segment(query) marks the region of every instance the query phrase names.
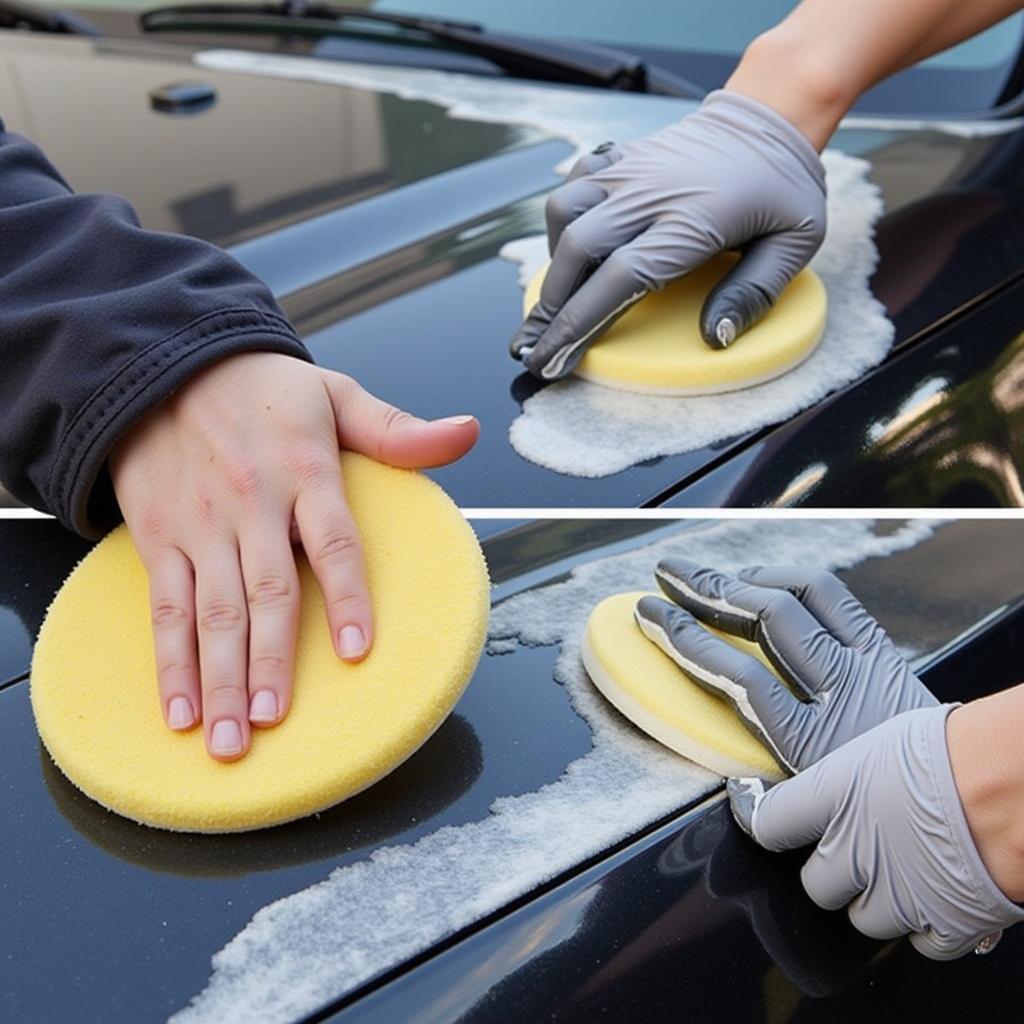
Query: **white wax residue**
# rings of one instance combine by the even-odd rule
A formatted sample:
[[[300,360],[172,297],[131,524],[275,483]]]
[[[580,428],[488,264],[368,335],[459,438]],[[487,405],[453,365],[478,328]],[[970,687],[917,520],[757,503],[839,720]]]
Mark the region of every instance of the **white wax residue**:
[[[524,403],[522,413],[512,424],[509,435],[512,445],[523,458],[558,472],[581,477],[604,477],[646,460],[701,448],[792,417],[881,362],[893,342],[894,328],[883,307],[870,291],[869,280],[878,262],[872,227],[884,209],[879,188],[868,180],[869,165],[865,160],[829,150],[823,156],[828,181],[828,234],[811,265],[824,282],[829,299],[825,335],[817,350],[801,365],[778,379],[737,392],[697,397],[668,397],[626,393],[573,377],[542,389]],[[520,285],[524,285],[548,257],[543,237],[535,236],[506,244],[500,254],[520,264]]]
[[[489,633],[489,653],[507,652],[517,645],[561,645],[554,674],[594,733],[592,751],[570,764],[559,779],[537,791],[496,800],[485,820],[440,829],[411,845],[381,847],[366,860],[336,869],[325,881],[262,908],[242,932],[212,959],[213,973],[205,990],[171,1019],[177,1024],[292,1021],[307,1015],[372,978],[660,818],[690,804],[719,784],[721,779],[645,737],[612,710],[589,682],[579,657],[584,626],[593,606],[611,593],[654,587],[652,571],[658,559],[677,554],[730,571],[752,563],[778,563],[836,569],[910,548],[931,535],[934,525],[913,521],[884,536],[877,536],[871,521],[732,521],[694,526],[622,554],[599,559],[576,568],[568,580],[512,596],[494,608]],[[470,986],[466,1005],[447,1007],[455,1018],[481,994]],[[550,942],[570,940],[574,930],[568,922]],[[521,737],[526,757],[532,737]]]

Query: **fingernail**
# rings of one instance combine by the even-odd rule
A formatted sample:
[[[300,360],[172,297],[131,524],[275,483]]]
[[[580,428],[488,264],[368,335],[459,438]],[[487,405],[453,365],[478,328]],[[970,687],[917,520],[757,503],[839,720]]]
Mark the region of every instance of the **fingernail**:
[[[228,756],[240,753],[242,749],[242,736],[238,723],[232,720],[220,720],[214,726],[212,732],[212,749],[214,753],[221,755]]]
[[[442,423],[460,426],[473,422],[474,418],[472,415],[460,415],[448,417],[433,421],[436,423]]]
[[[191,703],[186,697],[176,696],[169,702],[168,721],[170,728],[177,730],[183,730],[188,729],[194,724],[195,718]]]
[[[716,327],[716,338],[723,347],[730,345],[735,339],[737,334],[736,327],[732,319],[728,317],[723,317],[718,323]]]
[[[278,703],[276,694],[269,690],[260,690],[253,695],[250,707],[250,720],[254,722],[275,722],[278,716]]]
[[[339,651],[342,658],[348,660],[354,660],[363,656],[366,651],[366,642],[364,634],[360,627],[353,625],[345,625],[339,632]]]

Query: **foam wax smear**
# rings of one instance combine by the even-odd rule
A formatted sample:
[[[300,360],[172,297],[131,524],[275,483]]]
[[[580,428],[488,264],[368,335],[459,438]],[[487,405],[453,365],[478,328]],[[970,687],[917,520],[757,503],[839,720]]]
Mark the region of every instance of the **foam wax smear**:
[[[869,162],[828,150],[823,157],[828,183],[828,233],[811,265],[823,280],[829,300],[824,336],[817,350],[803,364],[773,381],[723,395],[668,397],[622,392],[574,377],[544,388],[525,402],[520,416],[512,423],[509,440],[522,457],[557,472],[584,477],[606,476],[648,459],[696,449],[787,419],[856,379],[883,359],[893,342],[894,328],[881,303],[872,294],[868,282],[878,262],[872,227],[884,209],[879,188],[868,180]],[[520,283],[532,276],[548,258],[543,236],[506,244],[501,255],[521,263]]]
[[[685,556],[730,571],[752,563],[775,563],[836,569],[911,548],[933,533],[934,525],[913,521],[881,537],[867,521],[734,521],[695,525],[637,548],[576,567],[567,580],[512,596],[495,607],[489,630],[489,654],[509,652],[519,645],[561,645],[554,675],[592,731],[593,749],[569,765],[558,780],[534,792],[498,799],[485,820],[441,828],[412,844],[379,848],[366,860],[336,869],[325,881],[266,906],[213,960],[213,973],[205,990],[171,1019],[176,1023],[292,1021],[313,1011],[664,816],[690,804],[721,783],[719,778],[649,739],[614,712],[589,682],[580,659],[586,621],[593,606],[609,594],[652,587],[655,562],[670,555]],[[446,1011],[453,1018],[463,1014],[485,992],[467,984],[454,993]],[[574,930],[569,921],[550,942],[570,940]],[[526,943],[524,961],[534,952]]]

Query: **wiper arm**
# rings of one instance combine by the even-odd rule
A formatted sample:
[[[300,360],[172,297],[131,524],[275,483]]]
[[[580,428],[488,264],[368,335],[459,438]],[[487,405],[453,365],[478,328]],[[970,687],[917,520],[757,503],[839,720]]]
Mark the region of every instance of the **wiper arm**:
[[[0,0],[0,28],[80,35],[99,36],[103,34],[96,26],[73,12],[37,7],[28,3]]]
[[[323,36],[351,34],[342,22],[360,21],[388,25],[424,34],[451,47],[486,59],[515,76],[622,90],[701,98],[706,91],[689,81],[658,68],[652,68],[632,54],[602,46],[490,31],[480,24],[374,11],[307,0],[284,0],[279,4],[192,4],[154,9],[139,16],[143,31],[232,31]]]

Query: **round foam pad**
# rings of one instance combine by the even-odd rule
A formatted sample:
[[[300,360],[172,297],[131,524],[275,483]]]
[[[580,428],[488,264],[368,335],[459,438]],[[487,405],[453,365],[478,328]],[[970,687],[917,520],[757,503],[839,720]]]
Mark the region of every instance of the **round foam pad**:
[[[725,699],[707,692],[641,632],[634,619],[634,608],[644,592],[632,592],[610,596],[595,607],[588,621],[583,648],[583,661],[590,678],[607,699],[627,718],[662,744],[718,774],[735,777],[755,775],[775,781],[786,775],[767,748],[747,730],[738,714]],[[774,672],[757,645],[707,627],[709,631],[761,661]]]
[[[804,361],[816,348],[824,331],[827,303],[824,285],[814,272],[805,269],[794,279],[765,318],[753,326],[726,349],[713,349],[704,342],[699,331],[699,315],[707,295],[738,258],[734,253],[718,255],[693,272],[648,295],[631,308],[588,348],[576,369],[577,375],[611,388],[664,395],[696,395],[740,390],[780,376]],[[546,267],[527,286],[523,309],[527,314],[538,300]]]
[[[329,807],[357,793],[392,771],[418,749],[446,718],[466,686],[482,650],[489,610],[489,584],[484,560],[473,531],[445,493],[427,477],[347,453],[341,457],[345,491],[364,545],[374,612],[375,640],[369,657],[354,666],[341,661],[332,648],[321,591],[300,549],[296,549],[302,594],[293,704],[284,722],[271,729],[253,729],[251,750],[236,763],[219,763],[206,754],[201,727],[179,734],[164,725],[156,684],[147,575],[125,526],[113,531],[76,567],[51,604],[34,650],[30,693],[39,733],[58,767],[85,793],[108,808],[141,823],[174,830],[200,832],[242,831],[282,823]]]

